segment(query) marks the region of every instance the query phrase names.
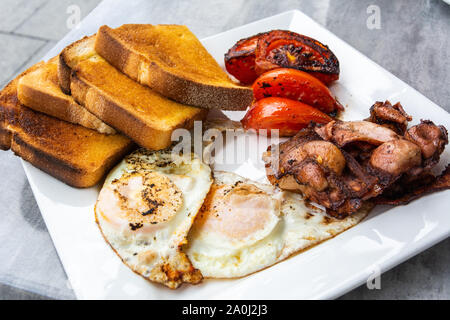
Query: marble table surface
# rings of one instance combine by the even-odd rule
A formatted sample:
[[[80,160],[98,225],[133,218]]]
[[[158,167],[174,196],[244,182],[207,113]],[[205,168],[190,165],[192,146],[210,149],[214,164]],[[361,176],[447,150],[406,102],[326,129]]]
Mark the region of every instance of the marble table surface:
[[[288,10],[297,9],[302,11],[383,67],[416,89],[446,110],[450,111],[450,12],[450,6],[439,0],[382,0],[326,0],[304,1],[244,0],[182,1],[152,0],[153,8],[147,17],[150,23],[168,23],[185,24],[200,38],[204,37]],[[2,219],[0,226],[0,299],[16,299],[75,298],[47,231],[18,158],[10,152],[0,152],[0,208]],[[370,290],[364,285],[344,295],[341,299],[450,299],[450,238],[446,240],[381,275],[381,290]],[[0,38],[9,34],[20,36],[28,32],[33,41],[47,41],[32,53],[43,55],[64,33],[50,23],[49,16],[56,16],[52,23],[66,23],[60,16],[67,16],[67,6],[78,1],[63,1],[66,5],[50,6],[47,0],[27,2],[39,2],[41,7],[49,7],[47,16],[33,17],[17,28],[18,32],[4,31],[0,22]],[[96,4],[95,0],[79,1],[80,6]],[[25,5],[16,10],[28,10],[32,13],[38,11]],[[20,71],[31,63],[29,59],[15,70]],[[0,71],[4,71],[8,67],[1,58]],[[45,30],[35,35],[37,26],[42,26]],[[375,12],[379,12],[379,20],[373,21]],[[0,81],[4,84],[13,74]],[[50,34],[54,37],[46,40],[45,34]],[[11,54],[20,49],[12,47]]]

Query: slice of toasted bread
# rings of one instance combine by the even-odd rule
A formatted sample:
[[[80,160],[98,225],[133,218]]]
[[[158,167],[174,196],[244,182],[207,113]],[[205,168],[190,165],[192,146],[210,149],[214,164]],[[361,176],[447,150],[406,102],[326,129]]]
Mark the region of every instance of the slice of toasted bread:
[[[207,108],[218,108],[224,110],[244,110],[252,103],[253,95],[251,88],[237,85],[233,82],[196,37],[186,26],[170,25],[127,24],[113,30],[107,26],[101,26],[96,36],[95,50],[111,64],[135,80],[152,88],[163,95],[181,103]]]
[[[65,86],[68,74],[70,74],[70,91],[75,100],[105,122],[128,136],[141,146],[155,150],[163,149],[172,145],[171,136],[173,131],[178,128],[192,128],[194,120],[203,120],[207,114],[207,110],[180,104],[164,97],[147,87],[140,85],[116,69],[94,51],[93,44],[95,37],[90,37],[82,39],[63,50],[60,56],[59,76],[61,77],[61,87]],[[89,48],[94,54],[89,53]]]
[[[31,108],[36,111],[38,111],[72,123],[79,124],[87,128],[94,129],[101,133],[110,134],[115,134],[116,132],[112,127],[108,126],[85,108],[81,106],[69,95],[64,94],[59,87],[57,67],[58,69],[58,57],[54,57],[46,63],[40,63],[37,68],[33,71],[20,78],[18,82],[17,93],[19,99],[22,104]]]
[[[25,107],[19,101],[17,97],[17,83],[21,77],[37,69],[40,65],[35,65],[7,85],[0,93],[0,117],[2,121],[0,133],[3,147],[10,147],[13,152],[28,162],[71,186],[83,188],[92,186],[98,183],[111,168],[129,152],[134,148],[134,144],[126,137],[118,134],[112,135],[101,134],[96,131],[63,121]],[[9,138],[9,142],[5,141]]]

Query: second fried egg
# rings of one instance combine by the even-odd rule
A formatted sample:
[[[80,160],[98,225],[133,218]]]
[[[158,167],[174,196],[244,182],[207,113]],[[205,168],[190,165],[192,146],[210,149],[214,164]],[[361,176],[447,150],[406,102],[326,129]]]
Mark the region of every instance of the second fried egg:
[[[257,183],[230,172],[214,172],[214,182],[189,234],[188,241],[185,247],[185,251],[195,268],[199,269],[205,277],[216,278],[228,278],[241,277],[265,268],[285,259],[294,253],[312,246],[332,237],[356,224],[366,216],[369,210],[362,210],[351,216],[342,220],[338,220],[327,216],[325,212],[317,208],[313,208],[305,203],[300,195],[283,191],[272,185]]]

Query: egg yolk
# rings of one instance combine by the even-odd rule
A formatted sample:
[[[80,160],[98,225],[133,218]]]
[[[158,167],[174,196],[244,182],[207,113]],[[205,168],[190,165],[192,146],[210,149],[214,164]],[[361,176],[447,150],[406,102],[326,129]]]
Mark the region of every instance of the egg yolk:
[[[260,231],[266,229],[267,225],[275,218],[274,215],[278,215],[279,203],[266,193],[253,185],[242,185],[234,186],[213,184],[207,197],[196,219],[196,228],[200,232],[220,234],[222,237],[234,240],[243,240],[253,236]]]
[[[120,230],[128,229],[132,231],[141,232],[147,232],[158,227],[159,224],[170,220],[178,211],[182,207],[183,203],[182,193],[176,185],[166,176],[157,172],[147,172],[143,173],[131,173],[123,175],[120,179],[113,180],[110,185],[103,188],[100,193],[97,204],[97,210],[101,215],[102,219],[111,226]]]

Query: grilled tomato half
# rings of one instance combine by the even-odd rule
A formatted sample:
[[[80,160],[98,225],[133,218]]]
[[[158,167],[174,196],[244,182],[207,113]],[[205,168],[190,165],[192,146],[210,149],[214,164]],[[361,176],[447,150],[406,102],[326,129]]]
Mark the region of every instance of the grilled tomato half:
[[[259,35],[255,52],[255,70],[258,75],[273,69],[282,67],[285,68],[291,68],[307,72],[317,78],[324,83],[328,84],[339,78],[339,62],[337,58],[327,46],[314,39],[294,32],[282,30],[275,30]]]
[[[279,97],[269,97],[257,101],[253,104],[241,121],[245,130],[253,129],[257,130],[262,129],[267,129],[269,136],[272,129],[279,129],[279,136],[293,136],[300,130],[308,126],[309,122],[323,123],[327,123],[333,119],[331,117],[315,108],[301,102]]]
[[[325,113],[334,113],[343,110],[342,106],[334,97],[329,89],[319,80],[315,77],[305,72],[299,70],[286,68],[279,68],[268,71],[257,78],[252,87],[253,89],[254,98],[258,100],[269,97],[282,97],[300,101],[316,108]]]
[[[255,52],[258,40],[261,35],[262,34],[258,34],[251,37],[239,40],[225,55],[225,66],[227,71],[243,84],[251,84],[257,77],[255,70]]]

